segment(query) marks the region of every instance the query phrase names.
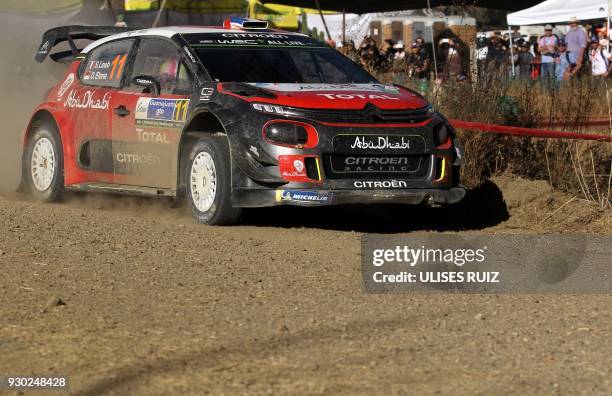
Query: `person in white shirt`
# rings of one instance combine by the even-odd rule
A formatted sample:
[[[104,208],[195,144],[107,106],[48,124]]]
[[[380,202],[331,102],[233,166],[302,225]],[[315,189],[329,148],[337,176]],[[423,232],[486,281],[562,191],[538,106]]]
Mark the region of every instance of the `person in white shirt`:
[[[553,34],[553,29],[552,25],[545,25],[545,35],[538,40],[538,50],[541,55],[541,77],[547,87],[550,87],[555,78],[555,58],[557,54],[558,41],[558,37]]]
[[[591,64],[592,72],[592,76],[598,77],[607,78],[610,72],[611,66],[612,56],[608,50],[608,40],[604,39],[600,40],[595,36],[591,42],[591,48],[589,52],[589,59]]]

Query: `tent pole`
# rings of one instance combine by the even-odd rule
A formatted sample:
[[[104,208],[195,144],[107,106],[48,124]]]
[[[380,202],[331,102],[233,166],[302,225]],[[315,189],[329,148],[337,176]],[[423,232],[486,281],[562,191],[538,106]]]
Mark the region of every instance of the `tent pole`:
[[[318,8],[319,14],[321,18],[323,24],[329,40],[331,41],[332,39],[331,35],[325,20],[323,15],[319,0],[315,0],[316,6]]]
[[[107,8],[111,11],[114,20],[117,21],[117,13],[114,8],[110,0],[105,0],[105,4]]]
[[[432,49],[433,61],[434,65],[435,79],[438,80],[438,68],[436,51],[436,47],[434,33],[434,28],[433,13],[431,8],[431,4],[430,0],[427,1],[427,2],[429,14],[430,14],[430,19],[432,24],[431,27],[431,35]]]
[[[508,29],[509,27],[510,46],[510,50],[512,69],[512,76],[515,77],[516,75],[515,63],[514,58],[513,42],[512,31],[511,27],[509,25]]]
[[[153,24],[153,28],[157,27],[159,25],[161,18],[163,12],[164,12],[167,2],[167,0],[162,0],[160,7]]]
[[[343,8],[342,17],[342,41],[343,47],[346,42],[346,12]]]

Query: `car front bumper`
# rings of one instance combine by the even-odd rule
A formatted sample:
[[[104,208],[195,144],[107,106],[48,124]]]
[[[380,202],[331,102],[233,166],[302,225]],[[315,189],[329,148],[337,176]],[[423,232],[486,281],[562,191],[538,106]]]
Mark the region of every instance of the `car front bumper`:
[[[233,206],[238,207],[266,207],[282,205],[307,206],[320,206],[354,204],[406,204],[417,205],[423,203],[433,206],[438,206],[454,204],[459,202],[466,196],[466,189],[459,187],[447,189],[412,189],[390,190],[335,190],[313,189],[264,189],[260,190],[242,189],[233,191]]]

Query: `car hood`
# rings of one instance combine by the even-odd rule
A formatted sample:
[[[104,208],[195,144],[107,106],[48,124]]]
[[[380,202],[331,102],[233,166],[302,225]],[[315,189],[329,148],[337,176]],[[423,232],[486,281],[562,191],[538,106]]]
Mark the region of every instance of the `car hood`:
[[[372,104],[381,109],[420,109],[428,105],[427,101],[419,95],[407,89],[396,86],[380,84],[287,84],[265,83],[252,83],[253,86],[273,92],[278,97],[273,100],[268,99],[265,102],[294,107],[320,109],[363,109],[367,104]]]

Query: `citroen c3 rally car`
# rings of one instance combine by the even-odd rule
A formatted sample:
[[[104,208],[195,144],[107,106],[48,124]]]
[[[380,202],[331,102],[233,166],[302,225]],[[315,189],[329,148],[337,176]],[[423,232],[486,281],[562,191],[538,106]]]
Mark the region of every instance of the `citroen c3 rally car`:
[[[382,84],[342,54],[304,35],[268,29],[267,23],[250,19],[231,19],[219,28],[190,27],[162,28],[133,31],[117,28],[72,26],[53,29],[45,34],[35,59],[41,63],[49,56],[56,61],[70,63],[65,75],[36,110],[24,136],[24,180],[36,198],[46,201],[58,200],[64,189],[178,197],[185,196],[197,221],[209,224],[228,224],[238,221],[241,208],[287,205],[315,206],[320,205],[382,203],[443,205],[460,201],[465,194],[458,177],[463,158],[461,146],[447,120],[433,109],[423,97],[403,87]],[[77,44],[84,40],[96,40],[80,51]],[[68,44],[69,51],[52,50],[60,43]]]

